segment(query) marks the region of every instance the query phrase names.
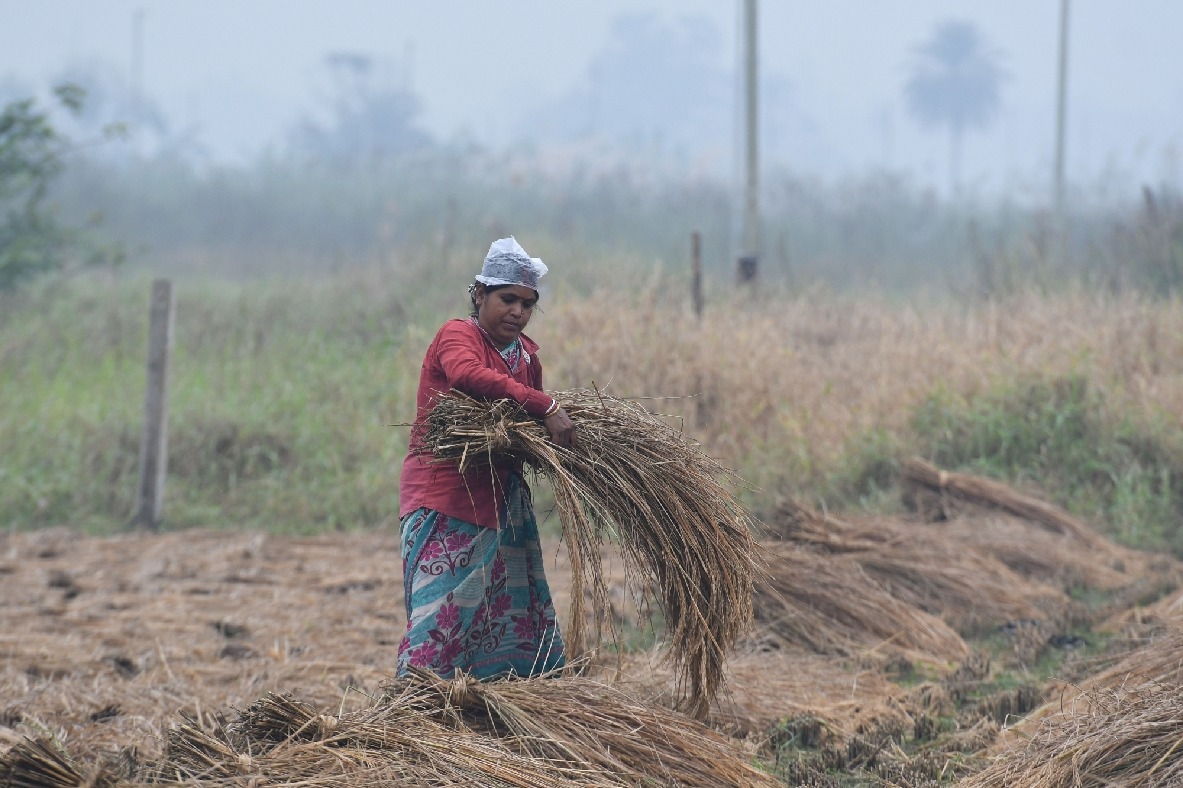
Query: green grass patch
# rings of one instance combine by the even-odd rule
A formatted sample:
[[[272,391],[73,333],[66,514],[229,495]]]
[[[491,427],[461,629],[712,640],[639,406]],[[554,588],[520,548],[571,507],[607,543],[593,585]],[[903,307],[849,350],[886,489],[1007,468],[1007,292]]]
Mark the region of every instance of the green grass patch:
[[[1183,509],[1183,428],[1164,416],[1136,417],[1121,410],[1103,390],[1081,375],[1051,378],[1031,377],[1009,381],[982,395],[967,400],[947,392],[934,392],[916,410],[911,425],[915,449],[943,468],[980,474],[1038,488],[1067,510],[1089,520],[1121,542],[1145,549],[1166,549],[1183,556],[1183,538],[1178,525]]]
[[[237,287],[186,287],[178,301],[170,393],[170,451],[165,503],[165,527],[221,527],[303,532],[367,527],[393,522],[397,515],[397,478],[406,447],[407,429],[388,425],[412,419],[419,348],[404,340],[412,330],[395,303],[380,297],[363,304],[350,288],[254,284]],[[121,529],[133,515],[145,379],[147,283],[88,283],[84,288],[47,288],[6,304],[0,327],[0,354],[6,374],[0,377],[0,447],[0,514],[9,529],[65,524],[100,533]]]
[[[809,483],[791,491],[834,509],[899,510],[899,462],[908,456],[920,454],[945,469],[997,478],[1022,488],[1032,488],[1123,544],[1147,550],[1164,550],[1183,557],[1183,426],[1166,414],[1124,411],[1112,394],[1080,375],[1060,377],[1026,376],[1000,381],[993,389],[969,398],[943,388],[930,393],[916,408],[906,429],[898,434],[877,428],[851,437],[837,460],[825,469],[813,469]]]

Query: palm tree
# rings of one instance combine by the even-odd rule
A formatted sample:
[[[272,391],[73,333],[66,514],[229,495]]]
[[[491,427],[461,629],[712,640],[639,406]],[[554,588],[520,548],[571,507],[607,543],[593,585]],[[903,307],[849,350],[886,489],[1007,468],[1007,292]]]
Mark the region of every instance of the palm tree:
[[[972,23],[961,21],[946,21],[937,25],[931,37],[915,48],[910,77],[904,87],[909,109],[922,125],[933,127],[947,126],[950,132],[949,176],[951,193],[956,194],[960,192],[960,164],[962,135],[967,128],[986,128],[998,112],[1000,86],[1006,75],[1000,64],[1001,53],[989,47]]]

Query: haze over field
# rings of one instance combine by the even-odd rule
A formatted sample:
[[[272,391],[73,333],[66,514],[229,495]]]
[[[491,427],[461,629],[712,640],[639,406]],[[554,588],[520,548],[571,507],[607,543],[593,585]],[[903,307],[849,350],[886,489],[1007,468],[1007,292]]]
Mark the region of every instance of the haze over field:
[[[441,769],[435,783],[549,785],[569,763],[579,784],[744,784],[757,766],[785,785],[1050,786],[1087,774],[1106,784],[1183,783],[1183,313],[1183,4],[1178,0],[857,0],[760,3],[760,160],[741,155],[740,10],[757,0],[467,0],[0,0],[0,633],[0,784],[158,785],[162,779],[250,778],[276,786],[421,782],[408,768]],[[610,680],[666,714],[684,686],[705,688],[686,707],[704,711],[724,672],[719,646],[736,630],[684,623],[751,607],[760,625],[737,647],[713,721],[744,739],[737,767],[699,767],[668,716],[637,723],[636,703],[602,708],[584,689],[561,702],[562,679],[508,684],[500,700],[460,684],[430,681],[431,696],[389,679],[402,635],[398,496],[426,350],[443,321],[470,313],[469,289],[493,240],[511,235],[549,266],[530,325],[551,395],[583,423],[561,470],[606,474],[585,505],[607,541],[652,539],[635,585],[622,583],[629,563],[563,525],[562,506],[583,495],[542,479],[532,488],[552,587],[581,603],[596,569],[580,557],[605,555],[608,589],[585,619],[620,637],[599,652]],[[1059,31],[1070,30],[1066,184],[1057,164]],[[536,780],[489,747],[503,722],[515,755],[523,733],[545,749]],[[664,491],[662,533],[636,523],[637,502]],[[733,501],[703,476],[691,491],[660,471],[709,467]],[[746,511],[776,538],[756,548],[746,542]],[[762,559],[759,572],[720,551],[723,542]],[[494,720],[494,708],[529,714],[531,726]],[[668,646],[700,668],[674,676]],[[440,729],[405,736],[408,715]],[[460,452],[483,463],[499,440]],[[644,762],[635,779],[621,766],[630,751]]]
[[[158,134],[154,144],[179,149],[197,163],[250,163],[262,153],[287,151],[300,124],[322,117],[344,74],[409,90],[419,102],[418,127],[434,140],[600,152],[621,146],[660,153],[694,171],[734,175],[738,3],[721,0],[607,0],[596,4],[527,0],[505,3],[316,2],[208,0],[0,0],[0,96],[39,90],[66,76],[87,74],[111,94],[135,95],[134,63],[141,63],[142,120]],[[947,134],[919,125],[905,102],[904,87],[916,49],[946,20],[970,22],[1004,73],[993,122],[965,134],[962,170],[970,193],[1046,194],[1053,155],[1059,2],[909,0],[908,4],[850,0],[842,3],[761,3],[764,159],[801,174],[837,178],[877,167],[897,171],[942,190],[946,187]],[[1071,10],[1068,171],[1071,181],[1129,191],[1143,182],[1178,184],[1183,137],[1183,67],[1176,31],[1183,28],[1183,6],[1170,0],[1123,3],[1077,0]]]

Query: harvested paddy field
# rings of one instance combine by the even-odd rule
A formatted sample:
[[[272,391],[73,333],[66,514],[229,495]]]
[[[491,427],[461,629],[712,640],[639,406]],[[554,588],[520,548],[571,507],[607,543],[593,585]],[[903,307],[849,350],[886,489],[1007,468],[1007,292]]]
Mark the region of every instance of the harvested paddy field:
[[[134,785],[161,782],[238,785],[461,784],[478,785],[1075,785],[1071,770],[1091,770],[1116,784],[1170,785],[1180,771],[1178,704],[1183,626],[1177,594],[1183,572],[1176,561],[1116,546],[1058,511],[1051,519],[938,490],[951,504],[904,516],[834,516],[785,500],[758,546],[767,571],[755,590],[756,625],[727,663],[725,684],[703,725],[676,711],[676,676],[645,606],[626,585],[622,562],[608,547],[602,555],[613,611],[628,648],[601,650],[577,676],[486,684],[391,676],[404,621],[398,537],[389,531],[304,537],[203,530],[96,537],[61,528],[0,536],[0,782],[13,785]],[[558,610],[568,609],[571,579],[565,546],[555,539],[544,546]]]

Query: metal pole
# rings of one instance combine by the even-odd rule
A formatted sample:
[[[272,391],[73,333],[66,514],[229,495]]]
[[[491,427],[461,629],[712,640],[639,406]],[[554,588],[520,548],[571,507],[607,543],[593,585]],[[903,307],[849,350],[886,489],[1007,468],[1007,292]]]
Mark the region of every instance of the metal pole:
[[[741,253],[738,263],[738,278],[740,282],[750,282],[757,278],[760,249],[760,238],[758,192],[758,101],[757,0],[744,0],[745,124],[745,197]]]
[[[1054,207],[1057,220],[1062,220],[1064,207],[1064,175],[1066,132],[1067,62],[1069,10],[1070,0],[1061,0],[1060,17],[1056,136],[1054,184]]]

